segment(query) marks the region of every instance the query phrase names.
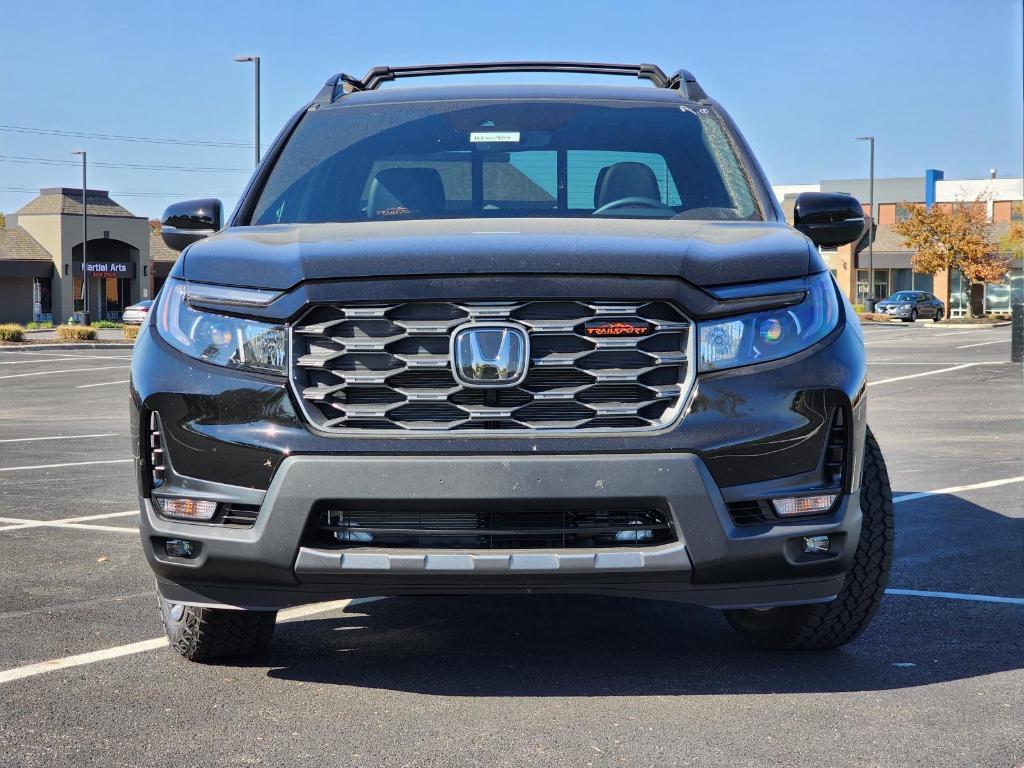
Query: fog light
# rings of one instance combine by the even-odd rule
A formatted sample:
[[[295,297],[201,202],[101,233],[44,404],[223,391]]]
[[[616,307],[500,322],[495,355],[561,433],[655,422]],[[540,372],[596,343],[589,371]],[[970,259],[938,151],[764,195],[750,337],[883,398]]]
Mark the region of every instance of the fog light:
[[[161,514],[167,517],[181,519],[207,521],[212,519],[217,509],[217,503],[213,501],[187,498],[175,498],[154,496],[153,499]]]
[[[803,552],[811,554],[820,554],[830,552],[830,537],[826,535],[817,535],[815,536],[803,537]]]
[[[195,558],[196,553],[196,548],[194,542],[188,540],[172,539],[165,542],[165,551],[168,556],[189,559]]]
[[[826,495],[780,498],[771,500],[777,514],[784,517],[801,515],[818,514],[828,511],[838,497],[838,494],[826,494]]]
[[[652,529],[631,529],[615,532],[615,539],[618,541],[644,541],[652,539],[654,535]],[[641,521],[635,520],[630,522],[630,525],[642,525]]]

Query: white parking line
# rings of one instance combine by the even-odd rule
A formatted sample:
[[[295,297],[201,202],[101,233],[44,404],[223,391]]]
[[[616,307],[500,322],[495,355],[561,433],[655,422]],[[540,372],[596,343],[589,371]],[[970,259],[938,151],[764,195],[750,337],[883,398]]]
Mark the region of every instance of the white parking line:
[[[1008,339],[999,339],[1001,340],[983,342],[961,346],[956,347],[956,349],[963,349],[1001,343],[1004,344],[1008,343]]]
[[[118,436],[118,433],[99,433],[97,434],[75,435],[43,436],[45,437],[17,438],[0,439],[0,443],[6,443],[29,442],[58,440],[71,439],[77,439],[96,438]]]
[[[168,645],[167,638],[155,638],[138,642],[87,653],[17,667],[0,671],[0,684],[59,670],[90,664],[157,649]],[[346,599],[286,609],[278,613],[278,622],[285,622],[325,612],[343,609],[347,607],[383,599],[383,597],[371,597],[369,598]]]
[[[18,374],[12,374],[0,376],[0,379],[7,379],[36,376],[94,371],[117,369],[127,369],[131,367],[123,364],[116,366],[102,366],[87,368],[65,369],[53,371],[47,371]]]
[[[5,472],[25,470],[33,470],[80,466],[110,464],[123,463],[135,461],[132,459],[120,459],[116,460],[99,460],[79,462],[74,462],[40,465],[9,467],[0,468],[0,472]]]
[[[54,358],[50,359],[45,359],[41,360],[37,359],[8,361],[4,360],[0,361],[0,365],[38,364],[56,362],[60,362],[62,363],[67,362],[66,358]]]
[[[8,354],[15,355],[34,355],[69,359],[131,359],[131,355],[106,355],[84,354],[69,354],[53,351],[29,351],[20,349]],[[39,363],[45,361],[35,361]]]
[[[999,365],[1006,364],[1010,361],[990,361],[986,362],[980,362],[966,363],[946,368],[936,370],[902,376],[870,382],[866,386],[872,386],[916,378],[938,374],[947,372],[951,372],[982,365]]]
[[[886,594],[893,595],[959,600],[975,602],[985,602],[1018,605],[1024,605],[1024,598],[1020,598],[960,593],[929,591],[892,588],[886,590]]]
[[[9,531],[15,531],[41,527],[113,532],[134,534],[138,534],[138,529],[124,527],[78,523],[65,523],[49,521],[41,522],[34,522],[30,524],[21,524],[7,525],[0,527],[0,532]],[[0,518],[0,522],[8,522],[7,518]]]
[[[77,385],[76,388],[88,388],[102,386],[114,385],[121,384],[125,384],[129,383],[129,380],[120,380],[118,381],[106,382],[83,385]]]
[[[943,495],[959,493],[964,491],[996,487],[1015,483],[1024,482],[1024,476],[1018,476],[1016,477],[1006,478],[967,485],[949,487],[926,492],[921,492],[901,495],[892,499],[894,504],[937,495]]]
[[[119,531],[130,531],[134,533],[138,529],[130,528],[89,525],[81,525],[90,521],[122,517],[139,514],[139,510],[128,510],[128,511],[100,514],[51,520],[44,520],[4,517],[0,517],[0,522],[10,524],[0,527],[0,531],[25,529],[39,527],[88,527],[100,529],[109,529]]]

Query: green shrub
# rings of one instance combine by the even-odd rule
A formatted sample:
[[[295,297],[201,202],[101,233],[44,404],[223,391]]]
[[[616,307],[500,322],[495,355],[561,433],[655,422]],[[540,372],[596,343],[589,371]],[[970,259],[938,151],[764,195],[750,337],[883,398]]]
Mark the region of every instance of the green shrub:
[[[0,324],[0,342],[20,342],[24,340],[24,328],[18,324],[10,323]]]
[[[56,328],[56,338],[61,341],[77,342],[90,341],[96,339],[96,333],[95,329],[89,326],[71,325],[63,325]]]
[[[43,329],[49,329],[53,328],[53,323],[49,321],[35,321],[27,323],[26,328],[30,330]]]
[[[121,328],[123,324],[119,322],[110,321],[106,320],[100,320],[92,323],[92,327],[99,329],[114,329]]]
[[[122,328],[123,335],[126,340],[133,341],[137,338],[141,326],[129,325],[124,325]]]

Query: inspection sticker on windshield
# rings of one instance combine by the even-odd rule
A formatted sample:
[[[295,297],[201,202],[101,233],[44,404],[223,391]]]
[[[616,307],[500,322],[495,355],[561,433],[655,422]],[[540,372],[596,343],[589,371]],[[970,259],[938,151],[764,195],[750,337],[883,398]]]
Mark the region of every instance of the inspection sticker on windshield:
[[[520,132],[507,132],[486,131],[482,132],[470,132],[470,143],[516,143],[520,142]]]

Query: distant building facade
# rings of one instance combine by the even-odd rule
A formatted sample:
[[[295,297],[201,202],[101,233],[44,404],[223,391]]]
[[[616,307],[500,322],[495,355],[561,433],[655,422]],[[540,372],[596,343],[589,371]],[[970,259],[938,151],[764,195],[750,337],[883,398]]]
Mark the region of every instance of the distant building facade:
[[[63,321],[82,308],[82,189],[66,188],[45,188],[39,195],[16,212],[6,217],[6,228],[0,231],[0,322]],[[154,296],[178,254],[165,246],[158,233],[152,232],[147,219],[133,214],[110,198],[108,191],[87,189],[88,222],[87,267],[90,309],[93,319],[119,319],[124,308],[135,302]]]
[[[930,170],[920,178],[875,178],[874,190],[876,233],[873,250],[874,286],[869,288],[869,257],[865,239],[860,248],[848,247],[823,251],[823,255],[843,291],[853,304],[863,304],[870,294],[878,301],[899,290],[916,289],[933,293],[945,302],[950,317],[964,316],[973,305],[973,314],[1009,314],[1011,303],[1024,301],[1024,273],[1020,259],[1015,260],[1007,277],[1001,283],[969,286],[958,271],[943,271],[930,276],[914,273],[911,267],[912,253],[893,229],[895,223],[907,215],[903,202],[947,207],[984,197],[993,243],[1006,234],[1012,221],[1024,221],[1024,178],[944,179],[941,171]],[[855,195],[869,213],[869,180],[865,179],[823,180],[816,184],[778,185],[773,188],[790,221],[796,196],[803,191],[841,192]]]

